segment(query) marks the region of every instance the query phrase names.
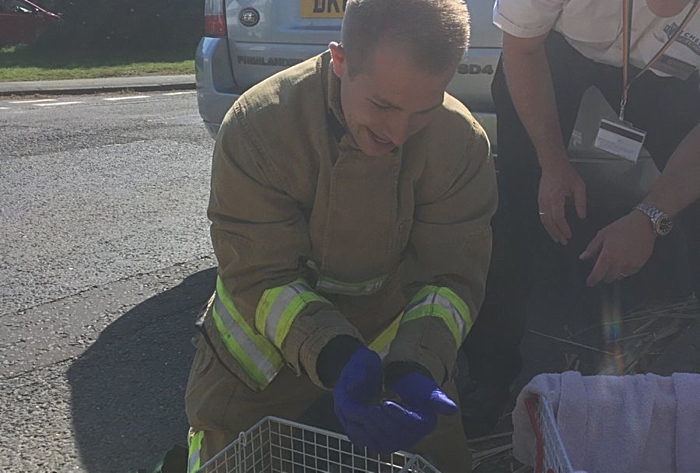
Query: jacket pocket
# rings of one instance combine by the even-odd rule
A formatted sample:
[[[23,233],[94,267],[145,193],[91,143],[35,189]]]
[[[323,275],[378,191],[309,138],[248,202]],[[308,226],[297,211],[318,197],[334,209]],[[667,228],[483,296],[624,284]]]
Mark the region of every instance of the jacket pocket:
[[[231,376],[223,365],[218,362],[212,349],[201,334],[196,334],[192,341],[197,350],[190,373],[185,395],[185,406],[189,425],[196,430],[226,430],[227,427],[223,421],[229,403],[232,396],[243,384],[237,377]]]
[[[197,354],[193,363],[192,368],[193,373],[197,375],[203,375],[210,369],[215,360],[214,354],[211,349],[207,344],[202,334],[198,333],[192,339],[192,343],[197,350]]]

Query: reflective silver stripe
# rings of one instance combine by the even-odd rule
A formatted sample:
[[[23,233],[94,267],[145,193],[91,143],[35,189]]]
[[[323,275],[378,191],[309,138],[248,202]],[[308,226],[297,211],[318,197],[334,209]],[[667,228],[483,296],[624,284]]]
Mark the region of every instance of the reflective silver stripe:
[[[382,277],[381,279],[364,285],[356,285],[348,283],[347,284],[339,281],[331,281],[320,275],[316,287],[335,293],[349,295],[367,295],[372,294],[378,291],[383,287],[386,277]]]
[[[271,308],[269,309],[268,314],[265,320],[265,334],[268,340],[273,342],[277,339],[275,336],[278,324],[282,316],[289,305],[296,296],[304,292],[310,292],[311,288],[303,284],[297,283],[292,283],[284,288],[277,297]]]
[[[452,316],[452,318],[461,336],[463,341],[467,334],[466,331],[465,322],[459,312],[452,303],[445,297],[436,293],[431,293],[431,294],[411,305],[406,310],[406,314],[410,314],[412,311],[428,305],[437,305],[448,311]]]
[[[188,471],[189,473],[193,473],[197,470],[197,466],[200,460],[200,448],[193,449],[193,450],[190,454],[190,456],[188,464]]]
[[[188,434],[188,473],[193,473],[200,469],[200,453],[202,441],[204,435],[203,431],[194,432],[192,428],[190,428]]]
[[[316,273],[318,277],[315,287],[326,291],[327,292],[345,295],[369,295],[379,291],[383,286],[389,275],[382,276],[364,283],[348,283],[325,277],[321,274],[318,266],[313,260],[307,260],[306,265]]]
[[[242,349],[250,358],[257,368],[264,376],[270,382],[274,379],[278,371],[258,348],[255,343],[251,340],[235,322],[217,294],[214,303],[214,307],[218,314],[225,328]]]

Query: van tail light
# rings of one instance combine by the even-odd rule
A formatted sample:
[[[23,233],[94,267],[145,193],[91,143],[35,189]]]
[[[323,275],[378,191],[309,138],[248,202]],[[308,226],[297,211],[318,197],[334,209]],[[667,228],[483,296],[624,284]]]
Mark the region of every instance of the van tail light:
[[[205,0],[205,35],[211,37],[223,37],[227,36],[226,25],[226,15],[225,0]]]

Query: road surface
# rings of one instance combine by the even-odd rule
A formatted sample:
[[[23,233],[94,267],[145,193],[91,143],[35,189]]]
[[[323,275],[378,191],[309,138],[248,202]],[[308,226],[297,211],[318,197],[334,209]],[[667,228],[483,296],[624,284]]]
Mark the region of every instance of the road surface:
[[[214,144],[199,120],[194,91],[76,96],[5,98],[0,101],[0,426],[0,472],[58,471],[121,472],[147,467],[174,443],[184,444],[187,426],[183,410],[183,394],[193,350],[189,342],[196,313],[213,289],[215,262],[209,240],[206,213],[211,155]]]

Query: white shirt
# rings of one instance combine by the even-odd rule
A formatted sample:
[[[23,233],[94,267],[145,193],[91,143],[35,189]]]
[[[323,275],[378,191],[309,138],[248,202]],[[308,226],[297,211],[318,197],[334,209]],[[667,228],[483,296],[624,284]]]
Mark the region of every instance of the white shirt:
[[[623,9],[624,3],[620,0],[496,0],[493,15],[493,22],[505,32],[513,36],[525,38],[540,36],[552,30],[561,33],[573,47],[586,57],[600,63],[621,67],[623,59],[622,49]],[[668,18],[657,17],[649,10],[646,0],[635,0],[633,4],[630,59],[632,65],[641,68],[662,48],[693,6],[691,1],[679,15]],[[700,12],[692,19],[678,38],[665,54],[696,68],[700,67]],[[664,76],[669,75],[655,70],[658,75]]]

